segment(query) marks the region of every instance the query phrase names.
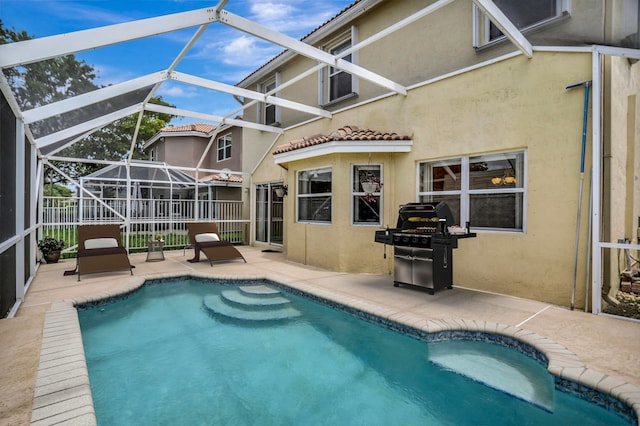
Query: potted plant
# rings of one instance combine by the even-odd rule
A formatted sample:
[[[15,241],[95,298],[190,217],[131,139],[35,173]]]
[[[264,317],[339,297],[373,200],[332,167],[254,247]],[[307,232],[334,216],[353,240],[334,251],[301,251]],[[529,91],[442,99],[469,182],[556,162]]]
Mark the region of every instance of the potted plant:
[[[277,196],[281,198],[282,198],[287,195],[288,191],[288,186],[286,185],[281,185],[283,186],[276,187],[275,190]]]
[[[42,253],[44,258],[47,263],[57,263],[60,257],[61,250],[65,247],[65,242],[62,240],[57,240],[54,238],[48,236],[38,242],[38,247]]]
[[[374,179],[371,179],[361,182],[362,187],[364,192],[367,194],[371,194],[375,192],[377,192],[378,187],[378,183],[373,180]]]
[[[368,171],[364,176],[361,177],[360,182],[362,189],[365,193],[364,199],[368,202],[376,202],[377,198],[373,194],[380,191],[383,184],[379,177]]]

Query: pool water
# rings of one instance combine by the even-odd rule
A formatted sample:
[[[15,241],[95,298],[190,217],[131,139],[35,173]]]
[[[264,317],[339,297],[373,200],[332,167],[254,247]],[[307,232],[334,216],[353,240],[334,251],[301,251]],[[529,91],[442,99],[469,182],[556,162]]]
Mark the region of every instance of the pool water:
[[[512,425],[629,424],[621,416],[565,392],[543,390],[545,404],[537,404],[513,392],[464,373],[464,361],[444,366],[448,348],[416,339],[301,297],[284,292],[277,296],[291,301],[288,307],[301,315],[287,319],[264,321],[234,319],[212,313],[223,292],[235,291],[235,287],[185,279],[181,281],[146,285],[126,299],[79,311],[79,315],[98,425],[372,425]],[[505,356],[510,367],[521,361],[523,372],[538,369],[543,389],[554,382],[544,366],[524,355],[495,344],[476,342],[479,346],[488,345]],[[465,350],[453,349],[452,354],[474,350],[473,342],[465,342]],[[493,368],[483,363],[483,371]],[[434,352],[430,361],[429,346]]]

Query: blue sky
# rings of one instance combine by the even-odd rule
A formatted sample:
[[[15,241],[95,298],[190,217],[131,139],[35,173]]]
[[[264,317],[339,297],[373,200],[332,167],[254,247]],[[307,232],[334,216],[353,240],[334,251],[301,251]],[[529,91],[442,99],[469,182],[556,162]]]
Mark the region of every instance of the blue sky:
[[[198,1],[182,0],[0,0],[0,18],[5,26],[20,31],[25,30],[35,38],[214,6],[219,0]],[[283,49],[218,23],[211,25],[175,70],[230,84],[236,83],[279,53]],[[197,29],[193,28],[76,54],[77,58],[93,66],[97,73],[96,83],[102,85],[112,84],[166,69]],[[228,0],[226,10],[298,39],[326,21],[350,4],[354,0]],[[240,106],[231,96],[182,84],[163,84],[158,94],[179,108],[223,116]],[[172,122],[177,125],[199,120],[186,119]]]

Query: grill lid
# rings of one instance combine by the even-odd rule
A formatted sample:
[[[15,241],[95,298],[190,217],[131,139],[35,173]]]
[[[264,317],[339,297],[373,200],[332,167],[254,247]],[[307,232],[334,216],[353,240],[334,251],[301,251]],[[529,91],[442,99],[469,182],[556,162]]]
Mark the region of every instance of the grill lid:
[[[396,229],[397,228],[406,232],[423,233],[432,233],[439,229],[441,230],[454,225],[454,220],[450,209],[444,201],[437,203],[410,203],[400,206]]]

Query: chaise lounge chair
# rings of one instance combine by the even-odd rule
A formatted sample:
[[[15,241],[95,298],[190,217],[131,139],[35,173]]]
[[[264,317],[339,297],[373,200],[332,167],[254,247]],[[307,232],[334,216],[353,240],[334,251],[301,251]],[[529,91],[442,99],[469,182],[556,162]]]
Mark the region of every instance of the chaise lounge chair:
[[[195,254],[193,259],[188,259],[188,262],[194,263],[200,261],[200,251],[204,253],[213,267],[213,261],[222,260],[228,260],[242,258],[246,264],[246,260],[242,255],[229,241],[220,240],[219,232],[216,224],[212,222],[189,222],[186,224],[190,242],[194,249]]]
[[[77,265],[75,271],[66,271],[64,275],[70,275],[77,273],[79,282],[82,274],[128,270],[133,276],[133,267],[130,263],[127,252],[121,242],[121,237],[120,228],[118,224],[108,225],[79,225],[77,229],[78,233],[78,242]]]

